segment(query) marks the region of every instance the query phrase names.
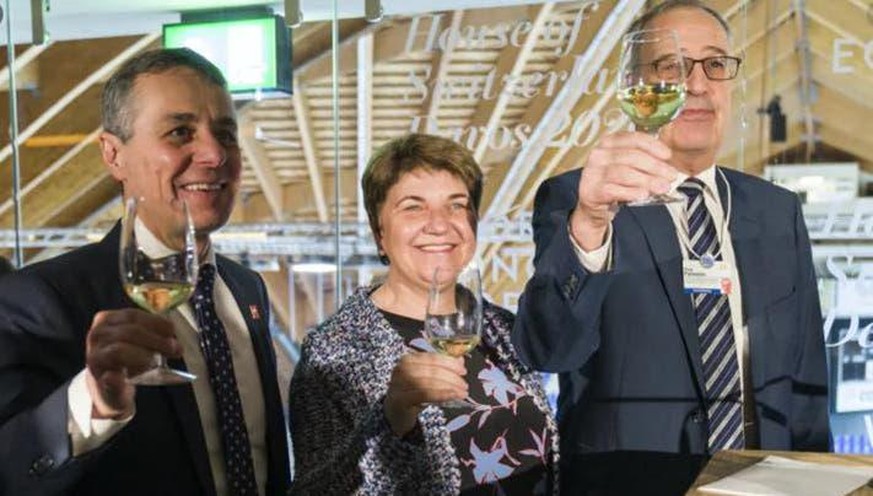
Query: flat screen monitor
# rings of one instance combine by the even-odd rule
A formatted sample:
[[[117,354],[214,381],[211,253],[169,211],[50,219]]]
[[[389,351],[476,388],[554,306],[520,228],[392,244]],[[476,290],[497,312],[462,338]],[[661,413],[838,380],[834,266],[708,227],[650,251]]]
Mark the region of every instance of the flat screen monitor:
[[[252,99],[286,97],[291,93],[291,55],[290,36],[280,15],[264,17],[171,24],[163,26],[163,46],[169,48],[187,47],[201,54],[218,66],[228,81],[229,89],[235,99]]]

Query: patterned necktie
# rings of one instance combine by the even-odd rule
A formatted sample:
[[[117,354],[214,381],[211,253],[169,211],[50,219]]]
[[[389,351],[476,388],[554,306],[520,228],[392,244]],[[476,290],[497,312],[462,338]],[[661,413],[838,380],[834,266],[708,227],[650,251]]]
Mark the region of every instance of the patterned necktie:
[[[224,454],[228,489],[232,496],[258,496],[250,445],[240,397],[235,376],[230,347],[223,325],[217,315],[213,298],[213,293],[215,278],[215,267],[210,264],[205,264],[200,267],[198,283],[192,300],[195,314],[200,330],[200,344],[208,369],[209,379],[214,395]]]
[[[744,444],[740,376],[728,297],[720,294],[695,293],[691,296],[697,322],[708,406],[709,434],[708,444],[711,452],[723,449],[741,449]],[[699,179],[689,178],[678,187],[686,197],[685,210],[688,236],[694,253],[689,253],[689,258],[710,254],[717,260],[721,260],[720,247],[712,217],[706,207],[703,196],[704,185]]]

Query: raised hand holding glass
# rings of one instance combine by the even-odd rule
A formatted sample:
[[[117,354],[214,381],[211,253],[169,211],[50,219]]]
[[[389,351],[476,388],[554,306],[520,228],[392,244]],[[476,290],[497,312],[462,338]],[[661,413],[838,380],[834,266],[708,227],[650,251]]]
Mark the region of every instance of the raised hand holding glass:
[[[146,254],[137,238],[136,226],[140,204],[134,197],[125,202],[125,213],[122,223],[119,264],[123,288],[133,302],[145,310],[155,314],[164,314],[188,300],[196,283],[198,263],[194,229],[186,203],[179,201],[173,205],[171,217],[165,221],[168,225],[162,225],[161,241],[174,251],[166,256],[151,258]],[[142,385],[164,385],[181,384],[193,381],[197,377],[187,372],[169,368],[163,355],[155,354],[155,367],[128,379],[131,383]]]

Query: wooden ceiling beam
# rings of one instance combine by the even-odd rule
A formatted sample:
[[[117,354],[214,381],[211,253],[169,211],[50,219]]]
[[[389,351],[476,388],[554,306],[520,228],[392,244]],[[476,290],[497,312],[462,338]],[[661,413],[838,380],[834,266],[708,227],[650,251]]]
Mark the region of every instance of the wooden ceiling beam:
[[[531,18],[531,31],[520,46],[516,46],[510,43],[501,50],[496,62],[494,70],[494,79],[502,82],[506,77],[516,81],[522,74],[529,58],[540,37],[546,21],[553,11],[554,1],[532,7]],[[499,125],[512,95],[512,91],[500,91],[495,98],[489,99],[483,94],[470,123],[471,129],[483,129],[473,152],[474,157],[477,162],[481,162],[491,141],[491,137]]]
[[[583,94],[590,91],[590,83],[598,74],[624,32],[644,5],[644,0],[618,0],[604,20],[591,43],[581,56],[564,58],[574,59],[573,73],[552,100],[548,108],[536,122],[528,141],[521,149],[503,177],[497,190],[490,199],[484,218],[499,218],[511,210],[528,176],[540,161],[551,139],[565,122],[570,118],[566,109],[572,108]]]
[[[357,40],[361,37],[388,28],[394,24],[390,20],[379,23],[368,23],[362,19],[353,24],[341,39],[337,48],[340,72],[348,72],[356,68]],[[333,46],[329,43],[322,46],[323,50],[317,53],[313,53],[310,58],[294,66],[294,77],[302,83],[307,83],[325,79],[330,79],[332,74],[332,62]],[[341,31],[343,31],[343,22],[341,22]],[[330,28],[326,32],[330,34]],[[328,22],[327,27],[331,27]]]
[[[239,129],[239,141],[241,148],[247,159],[249,164],[257,179],[260,188],[271,209],[273,220],[282,220],[284,216],[283,209],[283,203],[281,183],[269,158],[261,145],[256,138],[256,126],[249,113],[250,106],[238,111]]]
[[[46,43],[29,46],[26,50],[15,58],[15,63],[13,69],[17,75],[18,74],[28,68],[28,65],[35,61],[43,52],[53,44],[53,40]],[[8,65],[0,73],[0,91],[8,91],[9,85],[10,73]],[[21,85],[20,79],[17,84]]]
[[[127,60],[148,47],[160,38],[160,33],[153,33],[144,36],[94,72],[89,75],[56,102],[38,117],[19,134],[18,139],[19,145],[33,136],[44,126],[80,96],[96,84],[102,81],[112,73]],[[11,155],[12,149],[11,143],[0,150],[0,163]]]
[[[285,184],[282,188],[284,218],[287,223],[301,220],[300,212],[308,208],[316,208],[315,193],[312,188],[311,182],[307,180]],[[262,192],[258,191],[240,196],[240,203],[234,211],[231,222],[236,223],[249,223],[262,222],[271,217],[271,210]],[[353,198],[357,187],[356,178],[357,172],[355,168],[341,169],[341,198]],[[316,210],[315,219],[306,219],[318,222],[327,222],[327,220],[320,220]],[[332,181],[332,172],[324,176]],[[343,220],[347,221],[355,221],[355,216]]]
[[[28,194],[48,180],[54,177],[54,174],[60,170],[83,151],[88,146],[94,144],[99,135],[102,131],[102,126],[93,131],[62,156],[46,168],[38,175],[24,186],[19,195],[23,203]],[[4,215],[12,209],[13,205],[13,201],[11,197],[0,205],[0,216]]]
[[[452,63],[453,54],[457,44],[449,42],[442,50],[434,50],[429,70],[425,75],[425,79],[434,82],[421,104],[421,110],[420,114],[425,116],[425,123],[437,123],[438,112],[442,97],[442,82],[448,80],[448,73]],[[451,13],[446,29],[451,33],[460,32],[461,26],[464,16],[464,10],[456,10]]]
[[[825,26],[842,38],[846,38],[857,44],[864,45],[869,41],[870,25],[867,16],[866,10],[844,0],[838,4],[819,0],[817,1],[806,2],[805,11],[809,18]]]
[[[320,222],[326,222],[328,218],[327,207],[319,162],[318,152],[316,148],[311,127],[312,121],[308,104],[298,79],[295,76],[293,87],[292,101],[294,112],[301,138],[301,143],[313,193],[318,216]]]
[[[291,329],[291,314],[289,306],[288,267],[283,259],[279,264],[280,269],[277,271],[269,271],[259,272],[265,283],[267,290],[271,307],[277,320],[287,329]]]

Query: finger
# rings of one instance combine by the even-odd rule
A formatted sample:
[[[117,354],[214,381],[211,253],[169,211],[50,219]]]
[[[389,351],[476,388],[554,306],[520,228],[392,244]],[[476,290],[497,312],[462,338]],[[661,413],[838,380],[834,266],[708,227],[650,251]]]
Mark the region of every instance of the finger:
[[[605,136],[599,144],[601,148],[622,149],[638,149],[646,152],[654,157],[663,161],[669,160],[672,155],[672,150],[663,142],[656,138],[645,133],[637,132],[619,132]]]
[[[394,374],[388,388],[396,391],[453,389],[467,393],[468,386],[467,381],[461,376],[451,371],[437,367],[423,367],[418,369],[406,370],[401,370]]]
[[[181,347],[175,337],[175,332],[167,335],[163,332],[155,332],[154,322],[127,322],[120,324],[111,324],[104,321],[91,328],[87,336],[88,348],[100,348],[121,342],[144,349],[152,353],[159,353],[175,357],[181,355]],[[158,324],[163,326],[163,321]]]
[[[89,369],[86,374],[86,383],[94,405],[94,414],[96,418],[114,418],[119,419],[130,415],[133,409],[135,390],[135,386],[128,382],[124,373],[112,371],[103,373],[98,377]]]
[[[125,342],[117,342],[105,346],[92,349],[87,352],[86,362],[89,368],[97,379],[107,372],[121,372],[125,371],[133,377],[153,366],[154,352]]]
[[[412,352],[402,356],[399,363],[406,367],[440,367],[452,371],[457,374],[462,375],[466,374],[466,369],[463,357],[452,357],[433,352]]]
[[[175,337],[175,330],[173,324],[167,317],[160,315],[152,314],[142,310],[136,309],[120,309],[122,310],[104,311],[98,312],[95,316],[92,322],[92,327],[101,324],[111,325],[134,324],[144,327],[161,336]]]
[[[589,163],[597,169],[607,172],[619,167],[626,168],[632,168],[651,176],[657,177],[669,183],[675,179],[678,173],[672,165],[653,156],[646,151],[632,148],[617,149],[601,149],[593,151],[589,157]]]
[[[452,400],[459,400],[467,397],[467,392],[459,390],[447,388],[441,389],[413,390],[400,391],[395,394],[393,400],[397,405],[405,405],[406,408],[417,406],[422,406],[431,403],[440,403]]]
[[[607,172],[605,183],[602,187],[613,185],[624,186],[622,187],[641,189],[656,193],[663,193],[669,191],[672,183],[661,176],[650,174],[646,171],[627,165],[617,166]]]
[[[611,205],[621,204],[643,200],[651,196],[652,192],[646,188],[634,187],[628,187],[616,184],[611,184],[603,187],[603,194],[607,201]],[[609,207],[615,209],[615,206]]]

